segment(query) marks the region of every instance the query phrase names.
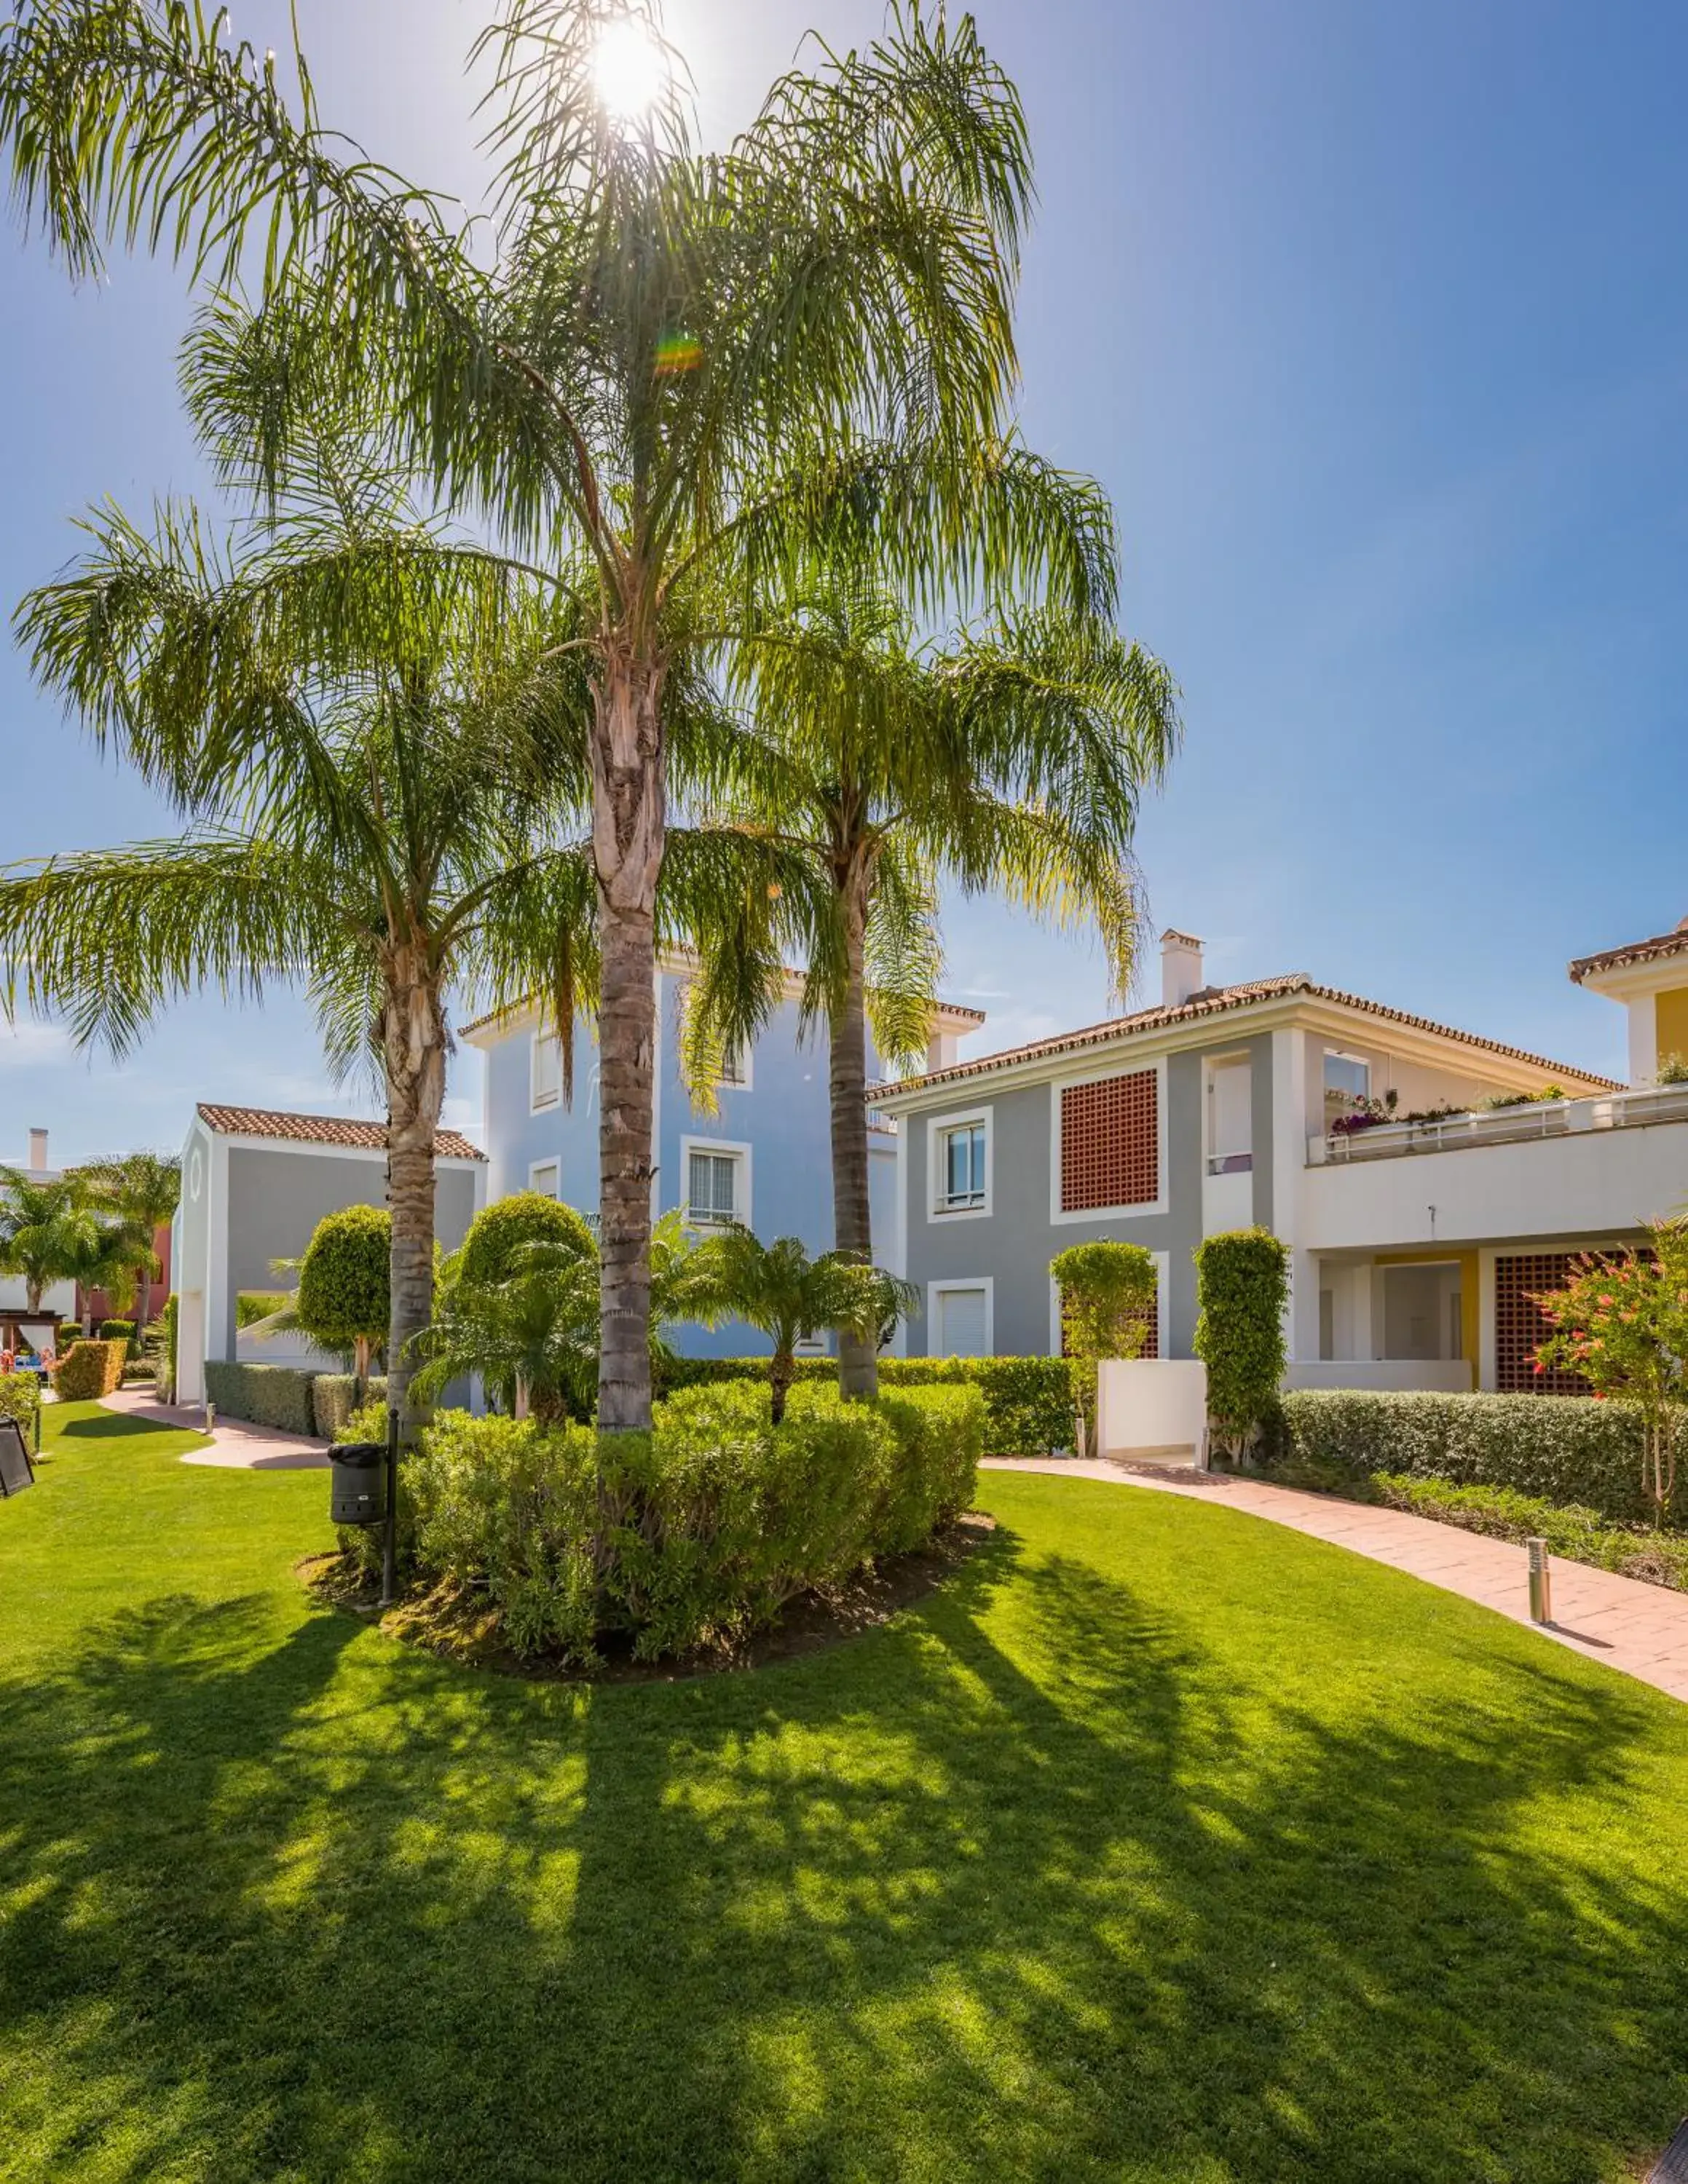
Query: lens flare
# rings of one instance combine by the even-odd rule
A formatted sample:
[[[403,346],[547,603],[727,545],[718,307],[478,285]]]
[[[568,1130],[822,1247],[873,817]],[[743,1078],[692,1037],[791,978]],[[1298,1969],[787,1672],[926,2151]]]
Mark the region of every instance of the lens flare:
[[[607,23],[599,35],[593,51],[592,79],[598,98],[607,112],[621,120],[636,120],[645,115],[665,92],[670,76],[663,49],[645,22],[630,15]]]

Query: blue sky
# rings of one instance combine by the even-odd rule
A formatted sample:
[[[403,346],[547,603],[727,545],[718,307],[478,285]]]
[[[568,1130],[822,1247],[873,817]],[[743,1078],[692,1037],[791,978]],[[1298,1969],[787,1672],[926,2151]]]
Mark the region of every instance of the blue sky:
[[[1129,551],[1124,621],[1170,661],[1184,689],[1188,746],[1141,836],[1154,916],[1205,935],[1216,979],[1291,968],[1576,1061],[1622,1073],[1619,1014],[1563,979],[1568,957],[1670,926],[1688,907],[1680,848],[1685,709],[1678,642],[1688,589],[1688,232],[1678,95],[1688,64],[1688,13],[1627,1],[1598,13],[1549,0],[1419,0],[1410,10],[1347,0],[981,1],[983,33],[1022,86],[1037,155],[1042,209],[1027,259],[1020,328],[1028,437],[1111,491]],[[72,293],[60,269],[11,229],[0,235],[0,400],[5,416],[0,598],[8,607],[74,552],[73,516],[108,493],[132,510],[200,484],[175,399],[174,354],[189,303],[172,269],[115,259],[107,287]],[[49,1125],[56,1156],[179,1139],[195,1098],[368,1111],[328,1085],[305,1011],[287,995],[240,1012],[210,994],[176,1010],[123,1067],[74,1054],[51,1025],[0,1033],[0,1159],[19,1155],[29,1125]],[[299,0],[325,113],[416,180],[469,193],[478,175],[460,63],[480,9],[450,0]],[[16,655],[0,649],[1,861],[161,832],[163,816],[33,692]],[[961,905],[948,918],[949,989],[990,1010],[990,1047],[1101,1015],[1105,984],[1095,954],[992,906]],[[707,130],[740,122],[811,23],[838,44],[872,34],[881,10],[856,0],[670,0],[669,31],[691,58]],[[285,43],[284,8],[237,6],[238,34]],[[450,1120],[478,1112],[473,1056],[455,1072]]]

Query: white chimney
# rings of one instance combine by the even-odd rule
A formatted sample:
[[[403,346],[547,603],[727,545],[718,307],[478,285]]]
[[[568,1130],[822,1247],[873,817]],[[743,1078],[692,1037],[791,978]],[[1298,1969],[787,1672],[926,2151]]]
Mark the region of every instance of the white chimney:
[[[31,1173],[43,1173],[48,1167],[48,1131],[45,1128],[31,1128],[29,1134],[29,1169]]]
[[[1160,944],[1162,965],[1162,1006],[1170,1007],[1181,1006],[1205,986],[1202,939],[1169,928],[1162,935]]]

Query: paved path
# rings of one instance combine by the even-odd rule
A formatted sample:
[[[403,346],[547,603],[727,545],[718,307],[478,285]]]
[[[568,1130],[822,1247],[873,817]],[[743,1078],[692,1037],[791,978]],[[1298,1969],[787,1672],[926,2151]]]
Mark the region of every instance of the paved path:
[[[183,1455],[182,1462],[212,1468],[281,1470],[328,1468],[326,1443],[241,1421],[219,1419],[210,1437],[210,1446]],[[204,1433],[204,1412],[198,1407],[163,1406],[135,1387],[118,1390],[103,1399],[103,1407],[175,1428]]]
[[[1214,1473],[1157,1471],[1095,1459],[987,1459],[986,1468],[1086,1477],[1210,1500],[1356,1552],[1529,1624],[1526,1549],[1408,1513]],[[1688,1595],[1556,1557],[1551,1562],[1554,1624],[1541,1630],[1544,1635],[1688,1702]]]

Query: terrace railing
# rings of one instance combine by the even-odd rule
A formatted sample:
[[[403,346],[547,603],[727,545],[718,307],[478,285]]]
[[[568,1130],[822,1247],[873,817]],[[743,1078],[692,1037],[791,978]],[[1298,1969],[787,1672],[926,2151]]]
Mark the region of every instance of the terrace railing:
[[[1308,1139],[1309,1165],[1350,1163],[1567,1136],[1589,1132],[1688,1121],[1688,1084],[1638,1089],[1577,1100],[1532,1102],[1515,1106],[1471,1112],[1418,1123],[1378,1123],[1360,1130],[1320,1134]]]

